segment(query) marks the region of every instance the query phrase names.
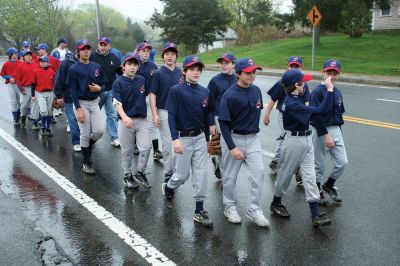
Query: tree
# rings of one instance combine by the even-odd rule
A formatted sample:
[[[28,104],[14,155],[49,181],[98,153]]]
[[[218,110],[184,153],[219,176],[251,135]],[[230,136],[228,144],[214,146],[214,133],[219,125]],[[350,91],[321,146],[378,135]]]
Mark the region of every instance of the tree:
[[[173,41],[180,44],[184,44],[184,50],[188,53],[196,53],[200,44],[210,45],[216,40],[218,35],[224,33],[230,20],[229,16],[227,16],[228,11],[216,0],[161,0],[164,4],[164,9],[162,13],[155,11],[150,19],[146,23],[152,26],[152,28],[158,27],[162,29],[161,37],[166,41]]]

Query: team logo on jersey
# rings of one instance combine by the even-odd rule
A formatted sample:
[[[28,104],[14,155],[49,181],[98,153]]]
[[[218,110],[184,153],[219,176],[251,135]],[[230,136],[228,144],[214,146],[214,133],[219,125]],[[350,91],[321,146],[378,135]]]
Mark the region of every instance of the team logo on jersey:
[[[184,76],[182,75],[179,80],[178,83],[180,84],[184,82],[185,80]]]
[[[261,101],[260,97],[259,97],[256,104],[256,108],[259,109],[261,108]]]
[[[141,94],[144,94],[145,90],[144,85],[142,85],[139,90]]]
[[[95,73],[95,77],[98,77],[100,74],[100,70],[98,69],[96,69]]]
[[[254,65],[254,61],[251,59],[249,59],[248,62],[249,65]]]
[[[110,64],[113,65],[114,65],[112,60],[111,62],[110,60]]]
[[[204,108],[208,106],[208,97],[207,97],[202,101],[202,105]]]

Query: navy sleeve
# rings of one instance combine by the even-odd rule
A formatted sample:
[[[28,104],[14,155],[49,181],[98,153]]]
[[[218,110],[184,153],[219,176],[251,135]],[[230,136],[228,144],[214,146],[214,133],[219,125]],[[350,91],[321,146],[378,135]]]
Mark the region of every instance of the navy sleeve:
[[[97,80],[98,84],[101,88],[101,92],[104,91],[105,91],[106,83],[107,78],[106,77],[104,71],[100,68],[102,67],[99,67],[100,71],[100,74],[98,79]]]
[[[168,121],[172,140],[175,140],[179,138],[178,133],[176,127],[176,118],[175,118],[177,110],[176,109],[177,103],[176,94],[176,90],[172,87],[169,92],[166,105],[168,112]]]
[[[152,81],[151,79],[150,87],[149,91],[154,94],[157,95],[159,93],[160,83],[159,81],[160,77],[158,73],[156,72],[153,76]]]
[[[112,85],[112,95],[113,99],[114,99],[121,103],[122,105],[122,101],[121,88],[119,80],[118,79],[114,81]]]
[[[230,130],[229,123],[230,122],[224,121],[219,120],[220,124],[221,132],[223,136],[224,140],[226,143],[229,149],[230,150],[234,149],[236,146],[234,142],[233,141]]]
[[[308,85],[309,84],[305,83],[304,90],[303,99],[304,103],[309,102],[310,102],[311,96]]]
[[[68,65],[65,63],[61,63],[57,71],[55,79],[54,89],[54,93],[57,99],[63,98],[67,88],[66,84],[66,80],[68,68]]]
[[[221,99],[219,111],[219,120],[222,121],[226,121],[230,122],[231,121],[231,117],[229,108],[227,100],[228,97],[224,94]]]
[[[70,89],[71,97],[75,107],[77,109],[81,108],[77,94],[77,90],[79,89],[79,78],[77,74],[77,72],[72,69],[70,69],[68,73],[67,79],[67,83]]]
[[[322,91],[313,91],[312,95],[311,93],[310,107],[314,107],[316,106],[321,107],[319,108],[325,109],[329,101],[329,99],[332,100],[332,97],[333,93],[331,92],[327,92],[324,96]],[[323,123],[323,119],[321,115],[317,115],[323,113],[324,110],[320,111],[322,112],[315,112],[316,115],[313,116],[313,126],[316,128],[318,136],[321,136],[327,134],[328,132]],[[321,97],[324,97],[322,101],[321,103]]]
[[[272,88],[271,86],[271,89],[267,91],[267,94],[270,95],[272,101],[276,102],[277,101],[282,97],[285,93],[282,86],[281,85],[279,80],[277,83],[276,82]]]

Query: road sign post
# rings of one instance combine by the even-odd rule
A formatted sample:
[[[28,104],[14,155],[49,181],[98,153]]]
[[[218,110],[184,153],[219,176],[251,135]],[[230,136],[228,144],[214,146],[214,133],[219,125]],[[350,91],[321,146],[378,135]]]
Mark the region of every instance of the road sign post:
[[[310,21],[313,25],[312,32],[312,70],[314,70],[314,63],[315,45],[315,28],[320,22],[322,18],[322,16],[320,12],[316,6],[314,5],[310,11],[308,12],[307,16]]]

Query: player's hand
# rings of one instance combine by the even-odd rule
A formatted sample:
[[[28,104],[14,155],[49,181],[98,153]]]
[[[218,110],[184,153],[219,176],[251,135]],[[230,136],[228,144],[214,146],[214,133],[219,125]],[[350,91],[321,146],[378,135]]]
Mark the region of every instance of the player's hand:
[[[154,114],[152,119],[154,124],[157,128],[160,128],[160,119],[157,113],[155,114]]]
[[[130,128],[134,127],[133,126],[133,120],[129,117],[127,116],[123,118],[122,121],[125,127]]]
[[[35,102],[36,101],[36,97],[34,96],[32,97],[31,98],[32,102]]]
[[[334,85],[333,85],[332,81],[332,77],[330,76],[328,76],[325,80],[324,82],[328,92],[333,92]]]
[[[243,154],[240,150],[239,148],[235,147],[234,149],[230,150],[230,153],[232,157],[236,160],[242,160],[244,159],[244,155]]]
[[[101,91],[101,87],[98,85],[94,83],[90,84],[92,85],[88,85],[90,91],[94,93],[99,92]]]
[[[16,82],[14,78],[10,78],[9,82],[10,80],[10,83],[15,84]]]
[[[264,115],[263,122],[266,126],[268,126],[270,121],[270,117],[268,113],[267,113]]]
[[[78,108],[80,109],[76,109],[76,117],[78,121],[78,122],[83,123],[85,122],[85,114],[82,108]]]
[[[173,148],[175,153],[179,154],[183,154],[184,151],[182,143],[180,139],[177,139],[173,141]]]
[[[215,125],[211,125],[213,126],[210,126],[210,134],[213,135],[213,136],[217,134],[217,130]]]
[[[59,98],[61,99],[57,99],[57,104],[62,105],[64,105],[64,101],[63,98]]]
[[[328,134],[326,134],[325,136],[324,134],[325,146],[330,149],[331,148],[334,146],[334,141],[332,137]]]

